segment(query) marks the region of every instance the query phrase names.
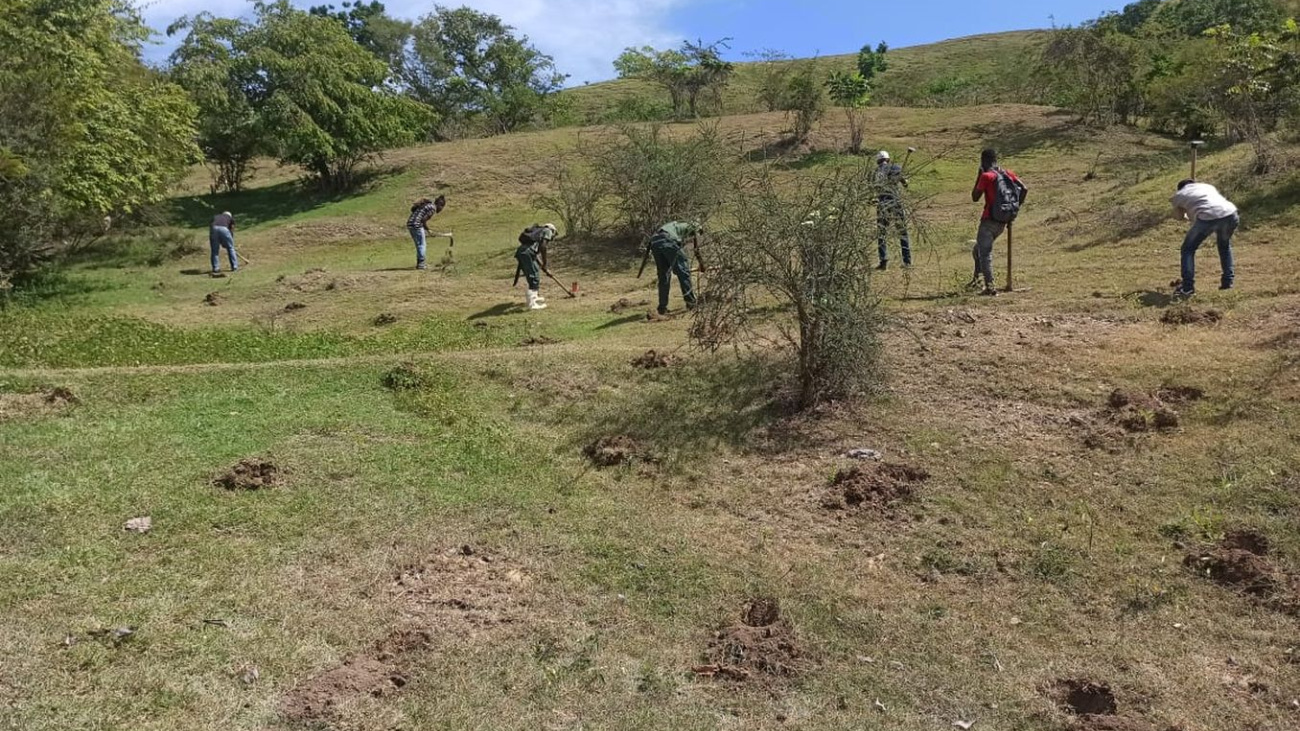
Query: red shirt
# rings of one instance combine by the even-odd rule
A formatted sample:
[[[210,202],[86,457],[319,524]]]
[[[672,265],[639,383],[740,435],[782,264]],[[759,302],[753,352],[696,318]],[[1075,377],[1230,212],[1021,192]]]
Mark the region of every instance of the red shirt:
[[[1006,173],[1013,181],[1019,181],[1018,177],[1010,170],[995,168],[995,169],[981,173],[974,188],[981,193],[985,203],[982,220],[987,220],[991,218],[991,208],[996,197],[997,181],[997,174],[999,170]]]

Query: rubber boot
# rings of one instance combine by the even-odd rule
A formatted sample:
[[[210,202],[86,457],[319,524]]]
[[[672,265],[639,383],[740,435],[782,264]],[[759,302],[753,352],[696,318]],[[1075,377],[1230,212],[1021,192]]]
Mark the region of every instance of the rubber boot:
[[[541,293],[539,289],[536,293],[536,301],[539,303],[546,303],[546,299]]]
[[[527,306],[529,310],[536,310],[545,309],[547,305],[538,301],[538,292],[535,290],[529,290],[527,294]]]

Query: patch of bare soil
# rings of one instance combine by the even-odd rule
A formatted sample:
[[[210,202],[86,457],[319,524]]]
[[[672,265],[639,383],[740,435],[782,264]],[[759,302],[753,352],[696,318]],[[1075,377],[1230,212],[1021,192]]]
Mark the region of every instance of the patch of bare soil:
[[[644,354],[632,360],[631,365],[635,368],[645,369],[650,370],[670,367],[676,363],[676,358],[669,354],[661,354],[652,349]]]
[[[219,292],[212,292],[205,296],[203,300],[204,304],[211,306],[219,306],[224,301],[224,297]]]
[[[775,598],[759,597],[750,600],[743,606],[739,624],[725,627],[715,632],[705,652],[706,664],[694,667],[693,671],[697,676],[740,682],[763,679],[774,680],[791,677],[799,672],[804,657],[792,627],[781,614],[779,602]]]
[[[899,503],[910,500],[915,496],[915,485],[929,479],[930,475],[924,470],[905,464],[879,463],[840,471],[834,477],[828,490],[821,500],[821,507],[831,510],[866,511],[878,513],[887,513]]]
[[[0,421],[11,419],[26,418],[59,412],[79,402],[79,398],[68,389],[63,387],[55,387],[41,392],[25,393],[0,393]]]
[[[329,719],[340,705],[348,700],[367,696],[381,698],[390,696],[401,690],[409,682],[404,661],[407,654],[428,644],[428,634],[416,632],[397,632],[384,639],[369,651],[349,658],[340,665],[310,678],[291,689],[280,702],[280,713],[288,719],[301,722],[309,722]]]
[[[557,344],[562,341],[543,335],[539,336],[530,336],[526,338],[519,343],[519,347],[530,347]]]
[[[626,435],[603,436],[584,448],[583,453],[598,467],[613,467],[632,463],[636,461],[654,462],[654,458],[648,451],[644,450],[636,440]]]
[[[1204,393],[1200,388],[1185,386],[1164,386],[1154,394],[1132,391],[1114,390],[1108,398],[1109,418],[1128,433],[1139,433],[1177,429],[1181,423],[1180,414],[1174,407],[1204,398]]]
[[[302,275],[295,277],[286,277],[276,280],[283,286],[293,291],[302,293],[321,292],[348,289],[354,286],[358,281],[355,277],[343,275],[335,275],[322,268],[313,268],[305,271]]]
[[[374,326],[385,326],[395,324],[398,320],[397,316],[390,313],[381,313],[374,318],[372,322]]]
[[[1095,682],[1085,679],[1070,678],[1058,680],[1052,685],[1050,693],[1067,713],[1079,716],[1112,716],[1118,713],[1118,704],[1115,694],[1108,684]]]
[[[394,579],[390,592],[403,604],[408,624],[364,651],[348,657],[342,664],[324,671],[298,684],[282,698],[279,712],[289,720],[306,723],[328,723],[342,704],[363,697],[388,698],[400,692],[409,682],[418,657],[444,639],[457,640],[528,618],[529,608],[522,595],[530,579],[509,562],[484,555],[467,545],[443,552],[401,571]]]
[[[620,298],[615,304],[611,305],[609,311],[613,314],[621,314],[629,310],[638,309],[644,307],[648,307],[650,304],[648,300],[642,300],[637,302],[633,302],[625,298]]]
[[[287,312],[291,312],[300,310],[304,309],[308,306],[302,302],[298,302],[294,301],[287,304],[284,309]]]
[[[278,466],[268,461],[257,458],[248,458],[241,461],[233,466],[226,472],[214,479],[213,484],[224,489],[235,491],[268,489],[276,487],[282,484],[283,472]]]
[[[81,400],[69,389],[65,387],[54,387],[45,391],[43,395],[44,401],[48,404],[56,406],[79,404]]]
[[[1224,318],[1224,313],[1216,309],[1199,310],[1188,306],[1168,308],[1161,317],[1161,322],[1168,325],[1211,325],[1216,324]]]
[[[1215,546],[1186,554],[1184,565],[1201,576],[1251,599],[1264,606],[1289,614],[1300,614],[1300,577],[1289,574],[1274,563],[1270,556],[1271,545],[1266,537],[1252,530],[1243,528],[1231,531]]]

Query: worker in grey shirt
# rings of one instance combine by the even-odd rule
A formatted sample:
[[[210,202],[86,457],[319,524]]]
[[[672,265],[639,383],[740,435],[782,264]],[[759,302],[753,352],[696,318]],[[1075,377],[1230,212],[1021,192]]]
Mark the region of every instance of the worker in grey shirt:
[[[1221,265],[1221,290],[1232,289],[1235,277],[1233,254],[1231,244],[1232,237],[1240,223],[1238,208],[1211,185],[1187,179],[1180,182],[1176,193],[1171,200],[1177,217],[1193,222],[1181,248],[1181,281],[1175,292],[1175,296],[1188,297],[1195,293],[1195,255],[1199,248],[1211,234],[1215,234]]]
[[[227,252],[230,266],[230,272],[238,271],[238,257],[235,249],[233,233],[234,227],[234,220],[232,214],[227,211],[214,217],[210,227],[211,274],[215,277],[222,276],[220,270],[220,252],[223,247]]]

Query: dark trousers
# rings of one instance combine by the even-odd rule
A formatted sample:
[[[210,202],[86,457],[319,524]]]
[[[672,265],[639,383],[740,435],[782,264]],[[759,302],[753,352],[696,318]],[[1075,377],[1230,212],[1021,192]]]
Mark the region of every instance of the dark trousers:
[[[537,258],[529,253],[517,253],[516,256],[519,268],[524,275],[527,283],[528,289],[532,291],[538,291],[540,288],[540,268]]]
[[[992,256],[994,243],[1007,228],[1008,224],[989,219],[983,219],[980,224],[977,235],[977,242],[972,251],[975,267],[975,278],[983,277],[986,287],[991,288],[994,280],[992,262]]]
[[[1199,220],[1194,223],[1185,238],[1181,251],[1181,267],[1182,289],[1189,292],[1195,290],[1195,256],[1198,250],[1211,233],[1215,234],[1221,265],[1221,287],[1228,288],[1233,285],[1235,278],[1234,259],[1231,244],[1231,239],[1239,224],[1239,214],[1210,221]]]
[[[669,246],[667,247],[652,247],[651,251],[656,264],[658,279],[658,310],[662,313],[667,311],[670,291],[672,274],[677,274],[683,298],[688,307],[693,307],[695,302],[689,258],[680,246]]]
[[[878,248],[879,260],[882,265],[888,262],[887,236],[891,225],[897,226],[900,232],[900,238],[902,259],[905,266],[910,266],[912,262],[911,257],[910,241],[904,207],[900,202],[882,198],[878,203]]]

